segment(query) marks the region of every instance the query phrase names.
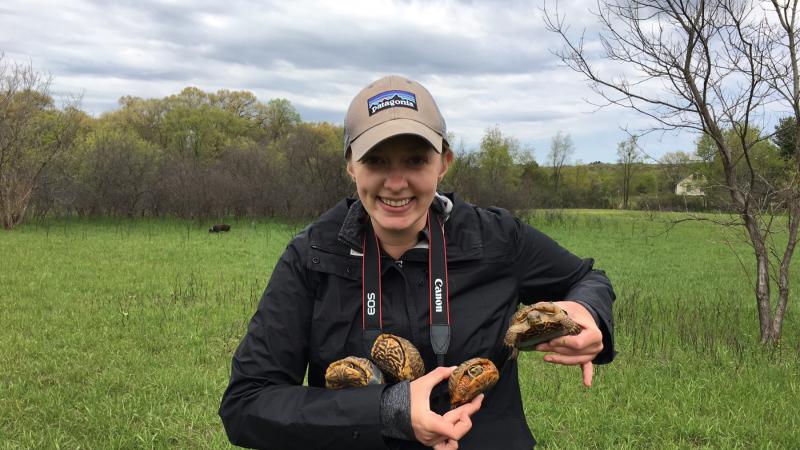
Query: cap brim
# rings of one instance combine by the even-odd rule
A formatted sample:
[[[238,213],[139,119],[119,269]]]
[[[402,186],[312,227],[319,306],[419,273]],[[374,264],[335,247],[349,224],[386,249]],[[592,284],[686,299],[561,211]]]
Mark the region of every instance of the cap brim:
[[[358,161],[371,149],[388,138],[399,135],[415,135],[421,137],[429,142],[438,153],[442,152],[443,137],[428,127],[421,123],[410,119],[400,118],[384,122],[369,129],[363,133],[350,143],[350,147],[352,154],[352,160]]]

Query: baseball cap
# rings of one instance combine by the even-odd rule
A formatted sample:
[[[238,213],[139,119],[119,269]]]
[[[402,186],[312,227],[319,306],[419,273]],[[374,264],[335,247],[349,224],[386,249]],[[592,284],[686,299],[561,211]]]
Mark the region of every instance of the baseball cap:
[[[397,75],[389,75],[373,82],[359,92],[349,106],[344,125],[344,153],[346,158],[348,149],[352,150],[352,159],[358,161],[374,146],[391,137],[399,135],[416,135],[428,141],[438,153],[442,153],[442,148],[446,140],[446,124],[432,96],[427,89],[419,83]]]

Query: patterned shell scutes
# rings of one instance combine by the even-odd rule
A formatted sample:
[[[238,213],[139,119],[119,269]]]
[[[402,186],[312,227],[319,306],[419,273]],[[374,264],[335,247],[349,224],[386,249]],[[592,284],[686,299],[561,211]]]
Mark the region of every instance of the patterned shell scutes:
[[[372,362],[364,358],[350,356],[331,363],[326,370],[325,377],[327,389],[338,389],[352,387],[361,387],[373,384],[384,384],[383,375],[378,367]]]
[[[407,340],[401,337],[386,333],[378,336],[375,341],[371,350],[371,358],[387,376],[391,381],[400,381],[407,380],[412,381],[424,375],[425,371],[424,363],[418,350]]]
[[[464,362],[451,374],[448,384],[450,394],[452,409],[469,402],[481,393],[486,391],[495,385],[499,378],[498,370],[490,360],[485,358],[474,358]]]
[[[525,351],[533,350],[536,345],[564,335],[576,335],[580,333],[581,327],[571,319],[563,309],[551,302],[540,302],[520,308],[512,318],[511,323],[504,340],[506,346]]]

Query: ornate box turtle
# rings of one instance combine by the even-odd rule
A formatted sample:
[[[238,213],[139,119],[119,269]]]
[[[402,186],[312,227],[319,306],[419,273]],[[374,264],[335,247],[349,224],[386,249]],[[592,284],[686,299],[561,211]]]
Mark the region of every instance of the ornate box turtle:
[[[516,357],[518,350],[526,351],[533,350],[536,345],[564,335],[576,335],[580,333],[581,327],[571,319],[563,309],[551,302],[539,302],[519,309],[512,318],[510,326],[504,339],[505,345],[513,348],[512,357]]]
[[[455,371],[451,374],[448,384],[450,394],[452,409],[469,402],[481,393],[493,387],[499,378],[498,370],[490,360],[485,358],[472,358],[459,365]]]
[[[326,387],[330,389],[338,389],[350,387],[362,387],[371,384],[383,384],[384,380],[383,375],[379,368],[372,362],[364,358],[351,356],[335,361],[328,366],[325,373]]]
[[[424,363],[418,350],[407,340],[401,337],[386,333],[378,336],[375,341],[371,350],[371,358],[380,368],[390,381],[394,382],[406,380],[412,381],[424,375],[425,371]]]

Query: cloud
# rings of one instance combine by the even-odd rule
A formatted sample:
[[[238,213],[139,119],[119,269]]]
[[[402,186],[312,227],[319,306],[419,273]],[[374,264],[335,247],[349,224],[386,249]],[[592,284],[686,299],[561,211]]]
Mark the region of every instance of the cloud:
[[[115,108],[120,96],[164,97],[191,85],[209,91],[227,89],[252,91],[263,101],[279,97],[289,99],[306,120],[341,122],[351,98],[367,83],[389,73],[399,73],[420,81],[435,95],[452,131],[474,148],[487,127],[495,125],[527,144],[541,149],[558,129],[573,133],[577,147],[591,141],[593,159],[614,160],[617,141],[625,138],[619,127],[621,119],[631,117],[614,110],[596,112],[583,98],[596,98],[578,75],[561,66],[551,50],[561,47],[558,37],[546,31],[538,5],[524,0],[485,2],[462,0],[432,1],[379,0],[334,2],[319,0],[274,1],[200,0],[189,4],[172,0],[100,2],[94,1],[10,0],[0,7],[0,50],[17,61],[32,61],[35,67],[53,73],[55,93],[82,94],[84,109],[96,114]],[[576,31],[593,26],[592,1],[562,2],[562,8]]]

